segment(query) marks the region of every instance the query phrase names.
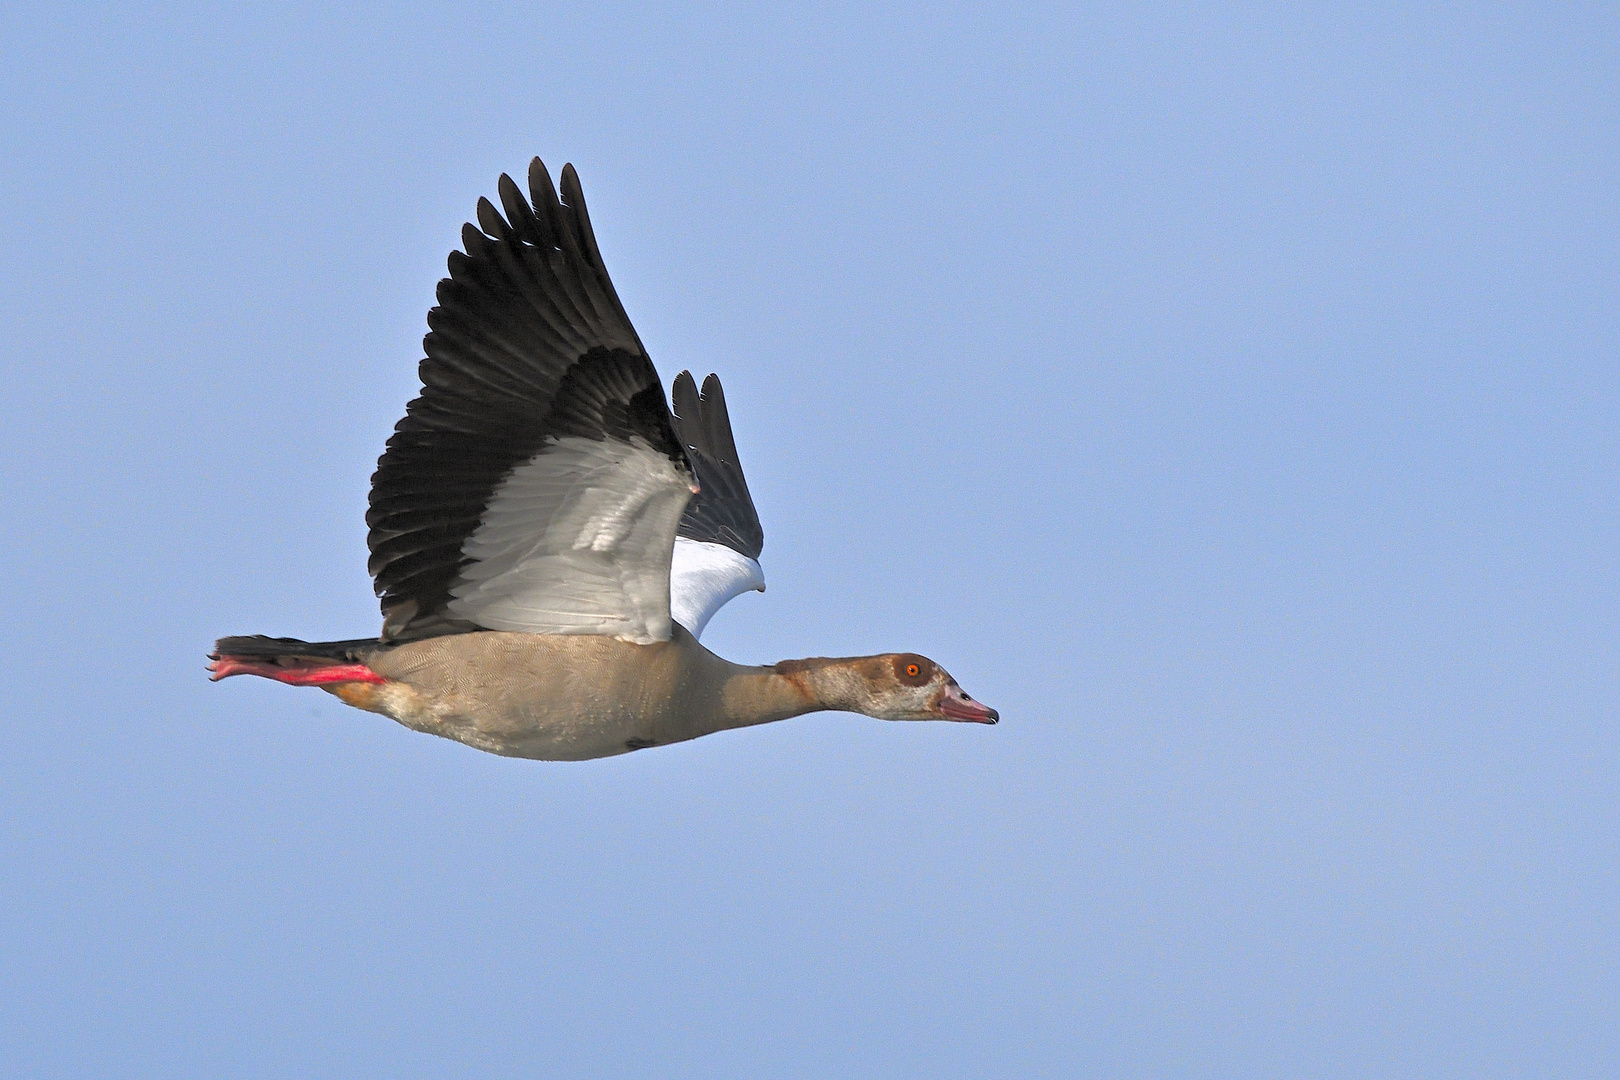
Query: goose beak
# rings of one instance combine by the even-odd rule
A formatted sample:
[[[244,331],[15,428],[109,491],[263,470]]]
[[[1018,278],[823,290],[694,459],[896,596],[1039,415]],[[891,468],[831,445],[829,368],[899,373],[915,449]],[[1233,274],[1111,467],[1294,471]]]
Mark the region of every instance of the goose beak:
[[[947,719],[994,725],[999,721],[999,714],[996,710],[974,700],[952,681],[941,696],[936,707],[941,715]]]

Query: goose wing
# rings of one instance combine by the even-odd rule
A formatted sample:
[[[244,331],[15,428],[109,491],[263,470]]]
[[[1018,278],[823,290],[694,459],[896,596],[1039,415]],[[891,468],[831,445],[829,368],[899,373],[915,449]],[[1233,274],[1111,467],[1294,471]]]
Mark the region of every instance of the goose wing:
[[[670,637],[669,587],[673,540],[694,485],[693,470],[676,435],[660,379],[613,288],[596,243],[575,169],[564,165],[560,198],[538,157],[529,169],[530,202],[506,174],[497,183],[504,216],[485,198],[477,204],[478,225],[463,226],[463,251],[453,252],[429,317],[420,372],[423,388],[399,422],[373,477],[368,516],[371,573],[383,608],[385,641],[482,628],[545,634],[602,634],[645,643]]]
[[[698,638],[709,620],[728,601],[746,591],[764,591],[765,581],[759,559],[764,544],[763,531],[743,474],[720,381],[713,373],[705,379],[700,393],[691,374],[684,371],[674,380],[673,395],[675,429],[699,480],[700,491],[685,508],[675,542],[672,568],[671,602],[673,618]]]

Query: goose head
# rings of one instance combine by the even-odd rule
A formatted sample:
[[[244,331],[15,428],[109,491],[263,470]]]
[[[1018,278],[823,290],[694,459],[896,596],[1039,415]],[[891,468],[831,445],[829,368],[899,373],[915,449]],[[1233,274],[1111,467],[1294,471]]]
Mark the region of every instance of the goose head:
[[[880,655],[866,672],[870,707],[859,710],[870,716],[891,720],[948,720],[994,724],[999,720],[999,712],[970,697],[944,668],[928,658],[914,653]]]
[[[804,696],[816,702],[819,708],[846,710],[885,720],[948,720],[995,724],[999,718],[997,711],[971,698],[948,672],[928,658],[914,653],[897,653],[846,659],[816,658],[781,662],[775,666],[775,672],[797,686]]]

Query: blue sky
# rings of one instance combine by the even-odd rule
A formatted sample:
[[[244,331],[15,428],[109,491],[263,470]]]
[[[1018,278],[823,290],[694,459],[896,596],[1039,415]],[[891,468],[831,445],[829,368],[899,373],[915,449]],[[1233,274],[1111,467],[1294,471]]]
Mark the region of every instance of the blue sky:
[[[1620,1068],[1620,729],[1616,729],[1620,20],[1603,7],[859,7],[577,5],[11,7],[0,52],[4,499],[6,744],[0,774],[0,1054],[20,1076],[1595,1076]],[[221,633],[361,637],[379,625],[364,565],[366,480],[414,382],[432,290],[477,199],[533,157],[577,164],[617,288],[662,374],[720,372],[766,535],[767,594],[735,600],[704,640],[737,661],[903,649],[929,653],[1004,715],[998,728],[817,716],[587,764],[512,762],[411,732],[311,690],[203,679],[204,652]]]

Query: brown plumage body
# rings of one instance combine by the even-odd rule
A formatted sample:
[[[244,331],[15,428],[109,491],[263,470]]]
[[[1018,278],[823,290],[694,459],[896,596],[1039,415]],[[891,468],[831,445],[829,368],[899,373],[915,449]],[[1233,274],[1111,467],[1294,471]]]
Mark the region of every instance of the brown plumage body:
[[[501,755],[544,760],[594,759],[828,709],[859,712],[891,719],[937,719],[940,698],[961,695],[952,678],[923,658],[900,654],[855,658],[787,661],[771,667],[740,666],[717,656],[677,625],[671,640],[642,645],[596,635],[537,635],[490,631],[437,637],[375,650],[363,660],[384,682],[340,682],[324,687],[348,704],[391,717],[403,725]],[[901,673],[907,662],[927,664],[925,685],[906,686]]]

